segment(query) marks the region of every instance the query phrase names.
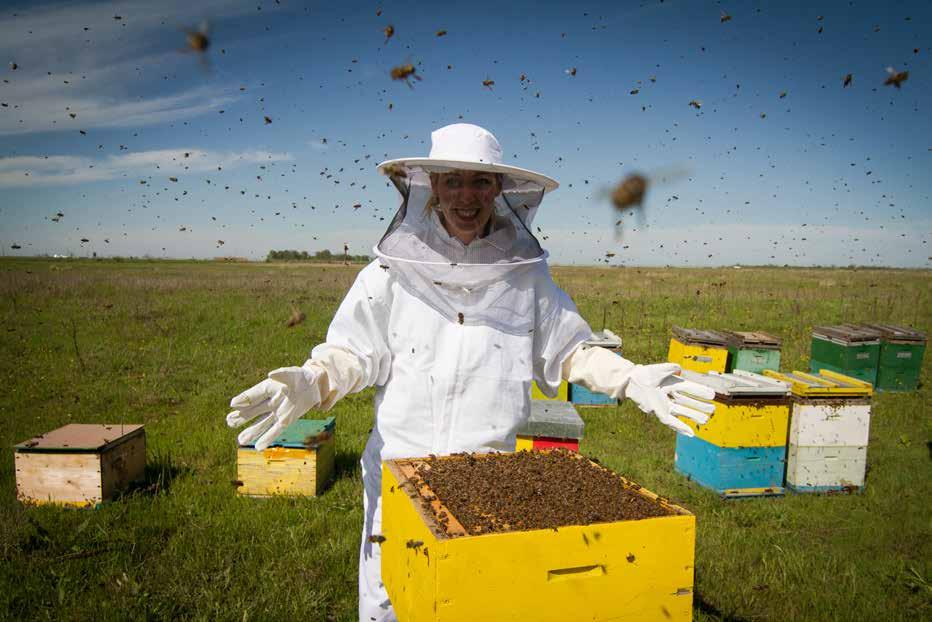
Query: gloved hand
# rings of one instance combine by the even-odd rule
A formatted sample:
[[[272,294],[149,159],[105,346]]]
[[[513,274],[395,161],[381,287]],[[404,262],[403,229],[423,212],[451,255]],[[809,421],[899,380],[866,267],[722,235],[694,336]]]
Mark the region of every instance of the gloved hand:
[[[676,416],[688,417],[700,424],[707,423],[708,414],[714,413],[714,405],[692,398],[687,393],[700,399],[712,400],[715,396],[714,390],[706,386],[679,378],[675,375],[680,369],[679,365],[672,363],[647,365],[637,365],[631,372],[628,383],[624,391],[624,396],[633,401],[645,413],[653,413],[662,423],[687,436],[694,436],[693,430],[683,422],[678,420]]]
[[[321,390],[318,382],[324,372],[320,367],[309,361],[300,367],[283,367],[270,372],[267,379],[234,397],[229,405],[235,409],[227,415],[226,420],[229,427],[237,427],[258,417],[263,417],[260,421],[242,431],[238,436],[238,441],[242,446],[255,442],[255,450],[263,450],[293,422],[321,403]]]

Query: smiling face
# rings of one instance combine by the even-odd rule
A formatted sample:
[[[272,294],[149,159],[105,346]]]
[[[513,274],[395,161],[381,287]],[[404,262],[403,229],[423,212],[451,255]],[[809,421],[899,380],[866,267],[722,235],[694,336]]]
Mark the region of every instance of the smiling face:
[[[482,234],[490,219],[494,208],[494,200],[501,192],[501,180],[496,174],[487,172],[462,170],[458,170],[447,173],[430,174],[432,190],[438,201],[444,226],[449,234],[467,245]]]

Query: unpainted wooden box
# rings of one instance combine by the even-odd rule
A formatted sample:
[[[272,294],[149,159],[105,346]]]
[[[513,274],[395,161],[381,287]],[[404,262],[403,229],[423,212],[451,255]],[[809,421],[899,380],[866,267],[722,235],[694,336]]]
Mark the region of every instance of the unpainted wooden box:
[[[253,445],[242,445],[238,447],[237,458],[238,493],[246,496],[263,497],[276,495],[297,496],[318,496],[325,488],[333,474],[335,455],[335,419],[331,417],[323,420],[310,420],[300,419],[292,424],[264,450],[256,451]]]
[[[695,549],[695,515],[622,477],[624,485],[669,509],[670,516],[532,530],[470,535],[426,485],[416,490],[410,480],[419,459],[385,461],[382,465],[382,579],[399,620],[406,622],[474,622],[482,620],[513,620],[543,622],[589,621],[596,622],[686,621],[691,620]],[[434,512],[424,509],[425,501],[450,517],[446,529],[438,525]]]
[[[57,504],[74,507],[92,507],[109,500],[132,483],[143,479],[146,461],[146,442],[143,424],[70,424],[28,440],[15,446],[15,465],[17,498],[26,504]]]

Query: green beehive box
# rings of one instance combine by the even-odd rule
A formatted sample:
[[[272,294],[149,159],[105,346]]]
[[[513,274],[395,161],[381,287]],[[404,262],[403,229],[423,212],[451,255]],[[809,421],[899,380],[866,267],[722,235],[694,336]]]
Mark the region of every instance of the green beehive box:
[[[851,324],[843,324],[834,326],[822,326],[814,328],[812,334],[810,368],[812,372],[816,373],[824,369],[853,377],[860,380],[876,384],[880,355],[881,333],[868,327]]]
[[[742,370],[760,374],[765,370],[779,371],[781,354],[781,339],[764,332],[723,331],[727,336],[727,344],[729,352],[727,371]]]
[[[926,344],[926,335],[920,331],[904,326],[883,324],[868,324],[866,326],[881,333],[881,341],[876,388],[887,391],[912,391],[917,388]]]

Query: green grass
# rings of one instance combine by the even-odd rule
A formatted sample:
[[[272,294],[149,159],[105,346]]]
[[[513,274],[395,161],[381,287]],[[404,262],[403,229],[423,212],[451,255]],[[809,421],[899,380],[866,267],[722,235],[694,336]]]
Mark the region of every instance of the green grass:
[[[370,390],[337,404],[337,476],[320,499],[246,499],[235,496],[235,433],[223,423],[229,399],[278,366],[300,364],[325,335],[328,322],[360,267],[176,262],[0,260],[1,373],[5,394],[0,410],[0,615],[12,619],[258,619],[355,620],[357,551],[362,515],[358,459],[372,421]],[[797,496],[724,502],[673,471],[674,434],[632,406],[582,410],[587,425],[582,450],[614,470],[686,506],[697,515],[695,619],[700,620],[915,620],[932,618],[930,407],[930,356],[922,369],[926,385],[913,394],[879,394],[874,400],[867,490],[855,496]],[[625,356],[639,363],[664,360],[671,324],[708,328],[761,329],[784,337],[784,369],[806,369],[810,329],[814,324],[873,320],[906,323],[928,331],[932,324],[929,271],[750,269],[554,269],[555,279],[570,293],[595,329],[606,323],[623,337]],[[146,423],[149,456],[144,485],[95,511],[22,506],[16,501],[12,444],[70,422],[105,423]],[[286,330],[291,300],[308,315],[303,325]]]

